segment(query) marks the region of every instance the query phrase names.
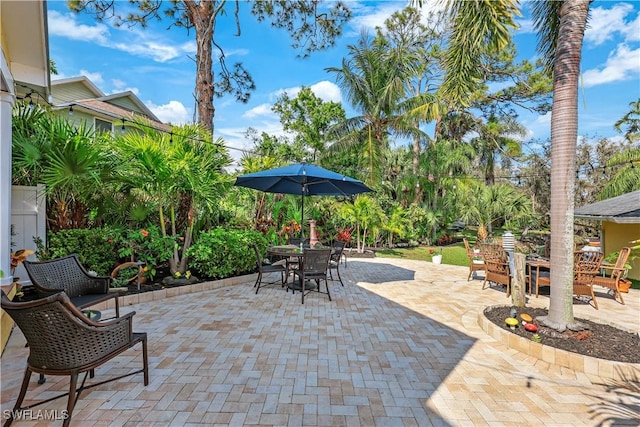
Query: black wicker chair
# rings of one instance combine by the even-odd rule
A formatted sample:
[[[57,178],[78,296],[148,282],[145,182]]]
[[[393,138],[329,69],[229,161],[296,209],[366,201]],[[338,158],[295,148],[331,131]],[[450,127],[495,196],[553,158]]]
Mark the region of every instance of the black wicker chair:
[[[252,244],[256,257],[256,261],[258,272],[258,276],[254,285],[256,288],[256,295],[260,288],[270,285],[277,284],[284,285],[285,281],[285,274],[287,270],[286,266],[282,264],[265,264],[261,255],[259,248],[254,244]],[[263,276],[272,273],[281,273],[281,282],[263,282]]]
[[[118,293],[109,293],[111,278],[107,276],[91,276],[80,262],[76,253],[68,256],[52,260],[35,262],[25,261],[24,266],[33,285],[41,297],[64,291],[74,305],[80,309],[86,308],[111,299],[115,299],[115,316],[119,317]]]
[[[26,338],[29,350],[26,368],[20,391],[13,409],[5,425],[9,426],[13,421],[14,414],[68,395],[65,418],[62,426],[69,426],[75,404],[84,390],[142,372],[145,386],[149,384],[147,342],[146,333],[132,333],[132,321],[135,311],[113,320],[99,323],[91,320],[78,310],[65,293],[61,292],[44,298],[28,302],[12,302],[1,292],[1,308],[10,315]],[[85,385],[88,375],[93,378],[94,369],[134,346],[142,342],[143,369],[93,384]],[[70,376],[69,391],[21,408],[33,372],[49,375]],[[78,378],[81,373],[85,374],[78,387]]]
[[[346,243],[342,241],[335,241],[332,245],[332,251],[329,264],[329,272],[331,280],[333,280],[333,271],[335,270],[337,274],[338,279],[342,286],[344,286],[340,273],[340,263],[342,259],[344,250]],[[346,261],[345,264],[346,267]]]
[[[331,302],[331,297],[328,286],[327,275],[332,249],[305,249],[302,264],[300,269],[294,271],[294,275],[300,278],[288,286],[295,292],[296,288],[301,290],[302,298],[302,304],[304,304],[304,298],[306,294],[313,292],[326,293]],[[325,283],[326,292],[321,292],[320,281]],[[315,284],[307,285],[309,281],[315,281]]]

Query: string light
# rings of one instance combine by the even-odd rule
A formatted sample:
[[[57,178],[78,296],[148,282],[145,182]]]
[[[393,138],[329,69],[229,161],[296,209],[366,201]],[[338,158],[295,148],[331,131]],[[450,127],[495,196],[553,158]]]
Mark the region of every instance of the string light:
[[[73,116],[74,112],[72,104],[71,106],[70,104],[68,112],[70,116]]]
[[[122,118],[122,122],[121,131],[123,133],[125,133],[125,120],[126,119]]]

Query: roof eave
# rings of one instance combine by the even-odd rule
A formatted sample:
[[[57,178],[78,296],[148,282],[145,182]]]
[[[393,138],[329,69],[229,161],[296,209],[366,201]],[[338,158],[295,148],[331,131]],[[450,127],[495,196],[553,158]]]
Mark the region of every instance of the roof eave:
[[[604,216],[593,215],[581,214],[575,214],[574,217],[579,218],[600,221],[606,221],[615,223],[626,224],[640,224],[640,218],[636,217],[626,217]]]

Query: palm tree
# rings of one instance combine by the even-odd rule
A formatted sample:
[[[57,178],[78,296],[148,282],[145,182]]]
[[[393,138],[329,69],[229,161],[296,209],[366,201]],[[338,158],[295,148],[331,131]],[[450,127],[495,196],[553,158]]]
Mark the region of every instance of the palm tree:
[[[383,211],[374,199],[365,195],[358,195],[353,204],[345,204],[341,206],[340,212],[343,219],[348,222],[356,225],[355,234],[356,232],[356,244],[358,253],[363,253],[365,246],[368,232],[382,223],[384,216]]]
[[[552,146],[550,231],[551,235],[551,289],[549,315],[544,321],[545,324],[558,330],[583,328],[573,318],[573,254],[575,179],[576,152],[578,121],[578,83],[584,32],[586,28],[591,0],[567,0],[563,2],[550,1],[534,2],[532,10],[536,28],[539,34],[539,48],[543,53],[548,69],[553,69],[553,100],[551,122],[551,138]]]
[[[39,107],[31,109],[18,105],[14,113],[12,146],[13,144],[12,165],[14,182],[27,185],[45,184],[49,207],[49,226],[54,230],[76,228],[85,228],[89,219],[89,211],[102,198],[104,186],[112,166],[109,156],[102,155],[106,136],[96,134],[92,127],[85,123],[75,126],[65,118],[53,115]]]
[[[471,141],[478,153],[480,162],[484,170],[485,183],[492,186],[495,182],[495,175],[496,161],[499,156],[502,160],[502,165],[509,165],[511,158],[520,156],[522,152],[520,142],[514,136],[524,136],[526,133],[526,129],[511,117],[506,116],[498,117],[491,115],[485,124],[479,125],[479,136],[475,138]]]
[[[636,146],[618,153],[611,158],[607,165],[611,167],[621,165],[621,167],[601,191],[599,195],[600,200],[610,198],[640,189],[640,144]],[[629,103],[630,111],[617,121],[614,126],[617,131],[623,133],[626,140],[632,144],[640,140],[640,99]]]
[[[441,28],[437,20],[441,17],[437,14],[432,14],[428,18],[431,22],[429,26],[423,24],[423,16],[416,8],[409,7],[397,12],[385,21],[385,31],[378,27],[376,38],[387,44],[407,60],[414,61],[412,68],[415,74],[405,82],[407,93],[412,97],[419,96],[424,93],[435,92],[436,85],[442,76],[442,69],[440,65],[442,51],[441,47],[443,36],[433,28]],[[436,104],[428,105],[418,103],[416,106],[414,119],[417,127],[422,120],[431,120],[436,119],[438,108]],[[416,134],[413,138],[413,174],[417,174],[421,144],[421,138]],[[427,108],[421,110],[421,106]]]
[[[173,255],[169,260],[171,273],[186,273],[186,253],[193,239],[194,226],[198,219],[206,216],[214,211],[217,203],[231,183],[222,169],[230,164],[228,153],[220,141],[210,142],[207,131],[202,126],[188,125],[173,128],[170,134],[163,133],[143,124],[134,124],[138,132],[130,132],[116,139],[114,146],[123,166],[117,171],[120,181],[141,199],[145,199],[157,207],[162,236],[172,236],[175,241]]]
[[[417,104],[406,104],[407,93],[405,82],[411,79],[416,73],[415,67],[417,63],[405,50],[393,49],[380,38],[372,40],[364,33],[357,46],[348,46],[349,54],[342,62],[342,67],[331,67],[326,70],[336,74],[337,81],[344,91],[348,100],[360,114],[335,125],[330,130],[329,135],[338,138],[332,149],[340,149],[358,144],[362,150],[362,157],[366,162],[369,183],[379,182],[380,174],[380,166],[383,150],[389,146],[388,135],[392,133],[399,136],[423,135],[413,120],[407,120],[405,113],[417,114],[415,110]],[[426,93],[419,98],[433,100]],[[426,103],[420,105],[432,105],[432,102]]]
[[[492,228],[495,223],[512,225],[527,221],[532,215],[531,204],[529,199],[509,184],[497,184],[489,186],[472,180],[469,186],[460,190],[457,196],[460,219],[468,223],[478,224],[479,230],[485,229],[491,234]],[[479,240],[484,240],[481,235],[479,231]]]
[[[551,273],[552,289],[549,313],[546,324],[560,330],[575,326],[572,303],[573,275],[573,240],[574,174],[566,172],[575,170],[575,153],[577,137],[577,89],[583,39],[591,0],[567,0],[562,2],[547,0],[533,3],[532,9],[536,28],[539,33],[539,46],[549,71],[553,71],[553,97],[551,135],[552,139],[551,202]],[[447,73],[442,90],[449,98],[463,105],[467,104],[481,73],[480,60],[487,49],[495,50],[506,47],[510,38],[510,31],[515,28],[514,17],[520,14],[517,0],[507,0],[487,2],[478,0],[447,0],[453,27],[445,63]]]

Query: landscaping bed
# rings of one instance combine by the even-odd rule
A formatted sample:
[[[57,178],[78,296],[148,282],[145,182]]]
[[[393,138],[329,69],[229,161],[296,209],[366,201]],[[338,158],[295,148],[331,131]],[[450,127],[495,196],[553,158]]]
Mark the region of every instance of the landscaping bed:
[[[587,326],[587,330],[577,332],[567,331],[560,333],[550,328],[544,327],[535,319],[548,314],[547,309],[537,308],[523,308],[518,310],[516,318],[520,320],[519,314],[524,313],[528,314],[533,318],[532,322],[539,328],[537,333],[543,345],[596,358],[627,363],[640,363],[640,336],[636,333],[625,331],[612,326],[583,319],[575,319]],[[510,317],[511,306],[501,306],[487,309],[484,313],[488,320],[507,331],[528,339],[532,339],[533,333],[525,330],[521,323],[513,330],[505,323],[505,319]]]

